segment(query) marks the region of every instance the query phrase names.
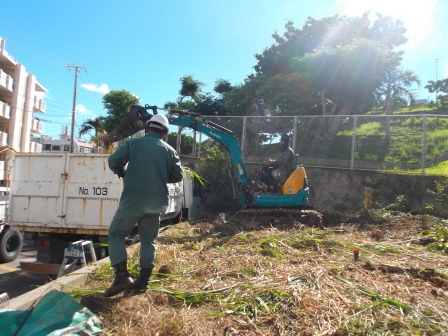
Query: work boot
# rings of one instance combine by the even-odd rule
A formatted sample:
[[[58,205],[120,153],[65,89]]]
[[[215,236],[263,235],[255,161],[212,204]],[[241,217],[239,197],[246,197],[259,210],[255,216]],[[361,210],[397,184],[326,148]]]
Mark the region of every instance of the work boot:
[[[153,268],[142,268],[139,276],[135,282],[131,289],[133,291],[143,291],[149,289],[149,279],[151,276]]]
[[[115,277],[114,281],[111,287],[105,291],[104,296],[109,297],[116,295],[132,287],[134,283],[133,279],[130,276],[127,270],[127,261],[114,265]]]

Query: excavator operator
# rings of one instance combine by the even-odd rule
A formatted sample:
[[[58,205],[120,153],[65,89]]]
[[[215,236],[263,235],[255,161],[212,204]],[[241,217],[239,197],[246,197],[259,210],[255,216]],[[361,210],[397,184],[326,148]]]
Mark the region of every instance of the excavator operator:
[[[294,153],[291,147],[289,146],[290,142],[290,135],[283,133],[281,135],[279,151],[281,152],[279,157],[274,160],[270,158],[267,161],[267,165],[264,166],[260,174],[259,183],[258,185],[259,189],[266,191],[271,190],[274,192],[277,192],[277,183],[272,176],[272,170],[286,170],[291,167],[294,160]]]

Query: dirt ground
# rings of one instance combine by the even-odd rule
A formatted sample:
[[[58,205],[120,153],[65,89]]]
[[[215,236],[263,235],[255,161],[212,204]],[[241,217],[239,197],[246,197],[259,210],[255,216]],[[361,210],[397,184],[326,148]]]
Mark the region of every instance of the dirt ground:
[[[104,322],[104,335],[443,335],[448,333],[448,221],[428,216],[416,216],[395,212],[369,212],[359,215],[324,214],[324,225],[320,228],[307,226],[298,222],[273,226],[250,221],[240,222],[236,220],[225,223],[217,219],[206,218],[195,223],[186,222],[164,228],[159,236],[156,266],[149,290],[138,295],[120,294],[111,298],[102,297],[103,290],[110,285],[113,278],[110,266],[101,267],[84,288],[73,295]],[[138,274],[139,246],[129,258],[128,266],[134,277]],[[360,251],[357,258],[354,250]]]

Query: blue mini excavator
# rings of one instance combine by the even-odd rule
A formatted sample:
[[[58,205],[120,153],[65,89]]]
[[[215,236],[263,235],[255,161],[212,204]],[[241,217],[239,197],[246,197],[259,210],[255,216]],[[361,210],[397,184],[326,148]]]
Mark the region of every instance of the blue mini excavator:
[[[234,214],[234,218],[263,220],[272,223],[283,222],[285,218],[312,226],[322,226],[322,214],[308,206],[309,188],[305,168],[295,160],[294,165],[290,168],[289,175],[277,181],[278,185],[277,192],[261,191],[248,181],[248,176],[239,143],[235,133],[213,122],[209,121],[202,115],[197,113],[172,109],[168,110],[154,106],[129,105],[129,118],[108,134],[110,142],[116,142],[126,138],[145,128],[146,123],[154,115],[158,114],[158,110],[166,110],[170,125],[190,128],[202,133],[221,144],[228,152],[228,160],[231,167],[235,198],[240,202],[242,208]],[[152,110],[152,114],[147,111]]]

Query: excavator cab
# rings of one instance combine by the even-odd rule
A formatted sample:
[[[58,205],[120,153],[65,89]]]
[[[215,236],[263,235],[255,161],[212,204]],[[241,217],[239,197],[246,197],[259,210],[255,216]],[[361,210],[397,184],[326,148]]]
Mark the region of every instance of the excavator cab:
[[[265,207],[268,206],[297,206],[306,205],[308,202],[309,190],[307,177],[305,169],[299,162],[299,157],[297,153],[295,155],[292,167],[288,170],[278,170],[280,169],[273,170],[271,176],[277,184],[274,188],[274,192],[270,191],[264,192],[263,191],[255,192],[254,197],[254,201],[256,205]]]
[[[271,175],[273,179],[277,182],[277,189],[280,194],[290,195],[293,194],[297,194],[298,190],[304,189],[307,185],[307,181],[306,174],[304,167],[299,164],[299,155],[295,153],[293,163],[291,168],[287,170],[281,170],[279,169],[273,170]]]

